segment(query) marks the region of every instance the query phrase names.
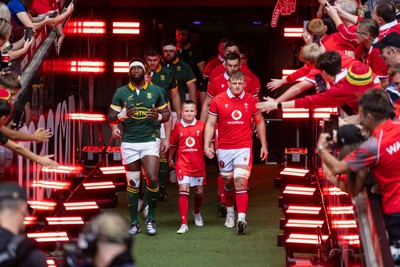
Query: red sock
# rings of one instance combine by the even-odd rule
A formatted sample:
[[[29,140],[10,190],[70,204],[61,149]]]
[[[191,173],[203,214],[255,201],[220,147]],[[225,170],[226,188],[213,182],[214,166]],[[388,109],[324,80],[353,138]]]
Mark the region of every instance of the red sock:
[[[247,213],[248,201],[248,194],[247,190],[237,190],[236,193],[236,205],[238,213]]]
[[[181,222],[181,224],[188,224],[187,221],[187,217],[189,202],[188,200],[189,192],[185,191],[180,191],[179,194],[179,207]]]
[[[228,191],[224,188],[225,194],[225,203],[227,207],[233,207],[234,205],[235,196],[235,192],[234,190]]]
[[[200,211],[203,201],[203,193],[199,195],[195,194],[194,195],[194,213],[196,214],[200,213]]]
[[[225,195],[224,184],[224,180],[220,174],[219,173],[217,180],[218,189],[219,195],[220,203],[225,203],[226,205],[225,200]]]

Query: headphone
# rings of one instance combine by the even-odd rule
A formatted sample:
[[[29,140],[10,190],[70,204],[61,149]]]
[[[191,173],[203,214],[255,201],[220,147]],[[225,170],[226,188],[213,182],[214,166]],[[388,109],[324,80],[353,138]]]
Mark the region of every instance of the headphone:
[[[90,256],[94,256],[97,251],[97,246],[98,242],[114,243],[117,244],[126,245],[129,250],[131,247],[132,239],[132,235],[128,233],[128,228],[125,221],[117,214],[113,214],[102,214],[98,216],[86,225],[83,229],[78,238],[78,247],[82,250],[83,254]]]

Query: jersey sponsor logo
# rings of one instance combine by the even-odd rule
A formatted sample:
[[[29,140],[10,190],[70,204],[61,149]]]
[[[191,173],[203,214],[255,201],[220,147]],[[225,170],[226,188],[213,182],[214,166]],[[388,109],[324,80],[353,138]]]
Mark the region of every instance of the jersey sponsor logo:
[[[386,150],[390,155],[394,155],[392,154],[397,153],[400,149],[400,142],[398,141],[396,141],[396,142],[386,148]]]
[[[241,111],[237,110],[234,110],[231,114],[232,119],[236,121],[242,118],[242,114]]]
[[[148,92],[147,94],[147,98],[150,99],[152,98],[152,96],[151,92]]]
[[[145,107],[136,107],[137,111],[132,115],[132,118],[138,120],[142,120],[147,118],[147,114],[149,111],[149,109]]]
[[[160,75],[160,80],[164,81],[165,79],[165,75]]]
[[[219,166],[222,168],[224,168],[225,164],[224,161],[220,160],[222,161],[219,161]]]
[[[186,146],[190,148],[194,146],[196,143],[195,139],[192,137],[188,137],[185,141]]]

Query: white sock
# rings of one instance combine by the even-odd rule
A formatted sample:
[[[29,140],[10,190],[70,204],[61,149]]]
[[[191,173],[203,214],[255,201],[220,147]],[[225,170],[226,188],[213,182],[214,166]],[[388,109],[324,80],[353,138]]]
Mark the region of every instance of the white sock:
[[[245,221],[246,217],[246,213],[238,213],[238,221]]]
[[[233,206],[231,207],[227,207],[227,215],[231,216],[235,216],[234,207]]]

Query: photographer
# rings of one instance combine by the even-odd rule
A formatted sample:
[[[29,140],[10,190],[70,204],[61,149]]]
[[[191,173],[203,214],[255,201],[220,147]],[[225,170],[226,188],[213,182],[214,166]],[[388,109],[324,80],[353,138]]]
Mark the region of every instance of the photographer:
[[[119,214],[110,212],[110,213],[98,215],[87,224],[79,235],[78,246],[82,251],[84,255],[90,257],[92,264],[88,266],[103,267],[135,267],[135,266],[131,251],[132,245],[132,239],[131,235],[128,231],[129,228],[126,222]]]
[[[371,132],[371,136],[356,149],[340,161],[330,154],[327,148],[329,134],[325,133],[321,134],[317,143],[318,153],[329,171],[334,175],[338,175],[352,171],[357,171],[364,168],[369,167],[377,182],[382,198],[382,208],[391,247],[391,251],[396,264],[400,264],[400,249],[397,248],[400,242],[400,156],[399,142],[400,130],[400,122],[387,119],[387,111],[391,104],[387,95],[383,90],[375,89],[371,89],[362,95],[358,101],[361,125],[367,130]]]
[[[45,267],[47,266],[45,254],[41,250],[38,244],[35,240],[28,238],[24,233],[24,221],[25,217],[28,213],[28,208],[26,194],[22,187],[15,183],[4,183],[0,185],[0,267]]]

